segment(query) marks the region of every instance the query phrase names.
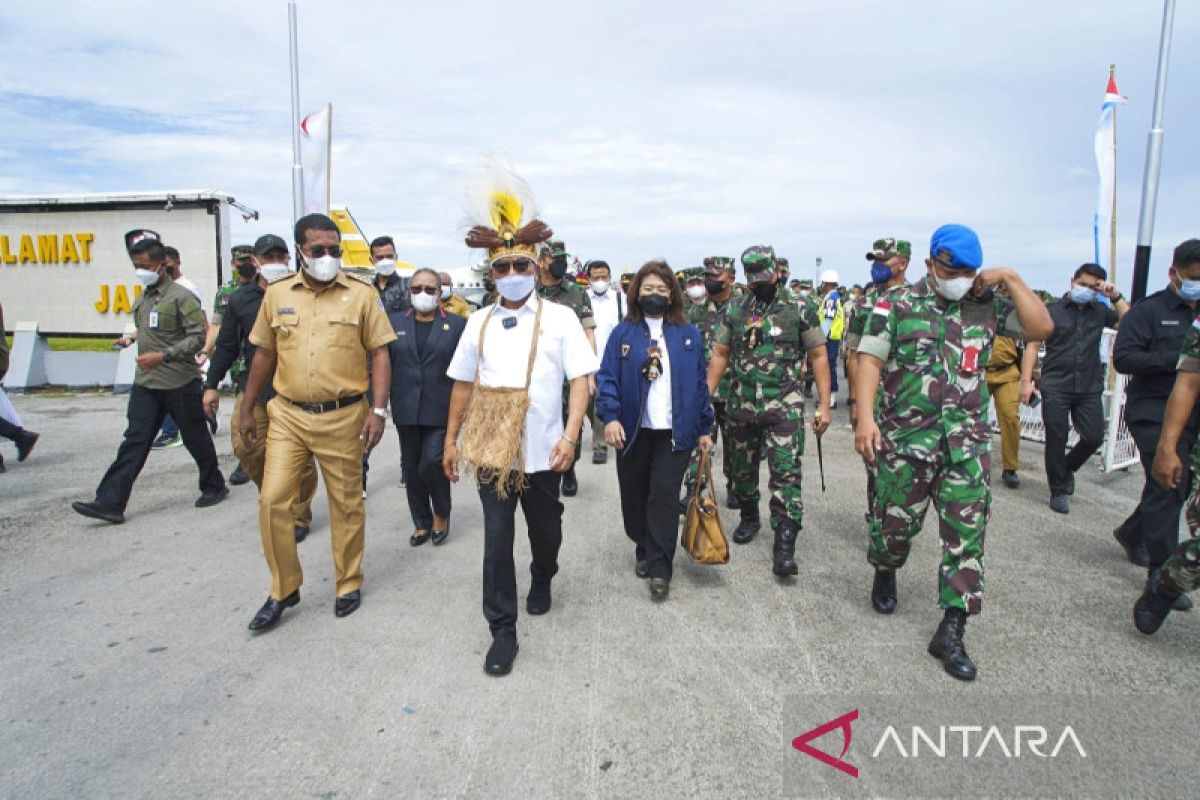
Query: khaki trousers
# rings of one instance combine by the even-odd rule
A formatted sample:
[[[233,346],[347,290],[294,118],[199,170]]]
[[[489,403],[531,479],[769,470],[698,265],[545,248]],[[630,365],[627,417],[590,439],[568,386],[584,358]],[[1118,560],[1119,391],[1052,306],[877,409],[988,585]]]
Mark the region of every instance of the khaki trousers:
[[[1000,383],[987,383],[994,403],[1000,430],[1003,469],[1014,471],[1019,470],[1019,450],[1021,429],[1019,411],[1019,397],[1020,383],[1019,379]]]
[[[231,440],[234,453],[243,469],[261,492],[265,464],[267,431],[269,422],[265,406],[256,403],[252,405],[256,424],[256,437],[254,446],[248,446],[240,436],[239,429],[244,393],[239,391],[236,396],[231,419]],[[294,525],[309,527],[312,519],[311,502],[317,488],[317,475],[315,465],[310,458],[299,481],[298,493],[290,506]]]
[[[330,520],[330,539],[336,578],[336,595],[342,596],[361,587],[363,580],[361,565],[365,539],[365,516],[362,492],[362,473],[363,441],[360,437],[367,409],[365,401],[326,413],[310,414],[277,397],[267,404],[268,425],[265,466],[259,501],[259,519],[264,553],[272,575],[270,596],[277,600],[287,597],[303,583],[303,577],[294,536],[291,507],[296,495],[296,488],[308,463],[315,457],[326,487]]]

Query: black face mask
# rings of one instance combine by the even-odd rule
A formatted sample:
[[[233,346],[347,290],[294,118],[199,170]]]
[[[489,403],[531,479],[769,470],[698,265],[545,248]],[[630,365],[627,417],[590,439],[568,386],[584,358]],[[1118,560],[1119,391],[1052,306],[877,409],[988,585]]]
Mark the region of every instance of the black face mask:
[[[247,261],[238,264],[236,267],[238,274],[244,279],[248,280],[254,277],[257,273],[257,268],[251,261]]]
[[[667,296],[655,294],[640,295],[638,299],[639,306],[643,313],[651,317],[658,317],[664,315],[669,306],[670,301]]]
[[[556,279],[562,279],[566,274],[568,265],[566,259],[557,259],[552,261],[548,269],[550,275]]]
[[[777,284],[773,283],[761,283],[750,287],[757,301],[764,304],[772,301],[775,297],[777,289]]]
[[[705,279],[704,284],[706,291],[711,295],[717,295],[724,291],[725,285],[723,281],[718,279]]]

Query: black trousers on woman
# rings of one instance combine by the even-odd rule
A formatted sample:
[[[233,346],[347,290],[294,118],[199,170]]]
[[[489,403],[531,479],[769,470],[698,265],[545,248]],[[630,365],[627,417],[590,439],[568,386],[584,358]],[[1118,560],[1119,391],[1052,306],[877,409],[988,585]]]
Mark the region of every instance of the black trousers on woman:
[[[416,529],[428,531],[432,529],[435,515],[447,520],[451,512],[451,489],[442,467],[445,427],[417,426],[398,426],[402,466],[409,509]]]
[[[637,560],[647,560],[650,577],[670,579],[678,536],[680,488],[691,456],[691,450],[677,451],[672,450],[672,431],[642,428],[631,445],[619,453],[616,463],[625,533],[635,543]]]

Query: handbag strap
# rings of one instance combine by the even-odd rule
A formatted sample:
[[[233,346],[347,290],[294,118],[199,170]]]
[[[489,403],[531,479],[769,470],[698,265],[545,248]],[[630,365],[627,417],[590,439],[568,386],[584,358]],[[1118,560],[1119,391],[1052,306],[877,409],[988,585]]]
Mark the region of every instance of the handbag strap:
[[[707,487],[708,493],[715,503],[716,499],[715,491],[713,487],[712,478],[711,459],[709,453],[700,449],[697,473],[697,477],[692,489],[692,498],[700,497],[702,484]]]
[[[538,346],[538,341],[540,337],[540,322],[542,317],[543,301],[539,296],[537,300],[537,309],[535,315],[533,334],[528,361],[526,380],[524,388],[528,390],[531,383],[532,373]],[[479,384],[480,368],[483,357],[483,350],[487,327],[499,303],[495,303],[491,308],[481,327],[478,348],[477,364],[474,379],[474,384],[477,388]]]

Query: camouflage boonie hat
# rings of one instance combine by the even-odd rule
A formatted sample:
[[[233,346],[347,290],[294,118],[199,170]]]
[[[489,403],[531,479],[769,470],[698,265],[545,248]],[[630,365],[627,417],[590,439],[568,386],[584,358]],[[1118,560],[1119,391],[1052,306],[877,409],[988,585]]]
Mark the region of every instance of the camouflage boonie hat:
[[[777,267],[777,263],[773,247],[766,245],[755,245],[746,249],[740,257],[747,282],[754,282],[758,280],[767,280]]]
[[[703,269],[708,272],[721,271],[726,271],[732,273],[736,271],[736,259],[729,257],[725,257],[714,256],[703,259]]]
[[[236,260],[249,259],[254,253],[254,249],[252,245],[246,244],[232,246],[231,251],[232,258]]]
[[[872,251],[866,254],[866,261],[886,261],[898,255],[911,257],[911,245],[908,241],[891,237],[886,237],[875,241],[872,246]]]

